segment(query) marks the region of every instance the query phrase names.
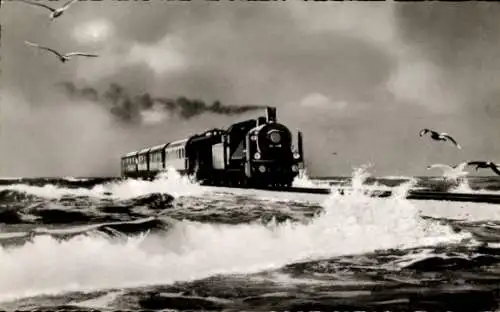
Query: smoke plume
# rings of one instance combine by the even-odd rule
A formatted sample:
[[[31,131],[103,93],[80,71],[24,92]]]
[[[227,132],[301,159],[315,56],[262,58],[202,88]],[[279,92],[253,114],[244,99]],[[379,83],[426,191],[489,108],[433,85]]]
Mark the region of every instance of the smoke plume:
[[[59,84],[60,89],[70,100],[77,101],[83,100],[95,102],[100,104],[107,108],[111,114],[120,121],[127,123],[139,123],[154,124],[162,121],[174,115],[182,119],[187,120],[199,115],[206,113],[211,113],[225,115],[236,115],[251,111],[263,109],[265,106],[257,105],[245,105],[241,106],[231,105],[223,105],[218,100],[209,105],[202,100],[196,99],[190,99],[184,96],[175,98],[157,97],[147,93],[132,95],[125,88],[116,83],[111,83],[105,92],[100,93],[94,88],[86,86],[79,88],[69,81]],[[165,117],[157,116],[159,115],[165,115]]]

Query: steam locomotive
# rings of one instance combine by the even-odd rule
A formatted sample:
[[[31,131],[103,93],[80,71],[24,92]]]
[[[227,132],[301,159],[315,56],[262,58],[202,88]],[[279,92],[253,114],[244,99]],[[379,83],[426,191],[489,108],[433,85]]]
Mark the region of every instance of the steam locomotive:
[[[266,107],[266,115],[232,124],[225,129],[213,129],[176,141],[147,148],[129,153],[121,157],[121,177],[142,178],[150,179],[170,167],[182,174],[193,177],[203,185],[254,187],[289,187],[304,165],[304,160],[302,140],[302,133],[298,130],[296,147],[292,142],[292,133],[286,126],[277,122],[276,117],[276,107]]]

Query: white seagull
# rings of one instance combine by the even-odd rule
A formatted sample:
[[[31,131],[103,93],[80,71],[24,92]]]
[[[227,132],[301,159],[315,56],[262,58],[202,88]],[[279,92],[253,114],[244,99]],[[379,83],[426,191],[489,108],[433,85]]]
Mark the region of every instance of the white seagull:
[[[451,142],[459,149],[461,149],[461,147],[456,141],[456,140],[447,133],[439,133],[433,130],[432,130],[425,128],[426,129],[422,129],[419,133],[420,137],[425,134],[430,133],[431,133],[430,138],[437,141],[447,141],[447,140]]]
[[[441,164],[434,164],[427,167],[428,170],[436,168],[439,168],[443,170],[443,177],[450,179],[456,180],[457,179],[468,174],[468,172],[464,171],[464,168],[470,163],[466,162],[464,162],[457,165],[449,166],[451,165]]]
[[[63,6],[55,9],[47,5],[27,0],[21,0],[19,1],[24,2],[30,4],[39,6],[47,9],[51,11],[50,18],[51,21],[60,16],[74,3],[79,0],[71,0],[69,1]]]
[[[26,41],[25,42],[27,45],[31,46],[51,52],[57,56],[62,63],[69,61],[72,56],[79,56],[94,57],[98,57],[98,55],[97,54],[93,54],[80,52],[72,52],[64,54],[62,54],[55,50],[47,47],[41,46],[35,43],[34,43]]]

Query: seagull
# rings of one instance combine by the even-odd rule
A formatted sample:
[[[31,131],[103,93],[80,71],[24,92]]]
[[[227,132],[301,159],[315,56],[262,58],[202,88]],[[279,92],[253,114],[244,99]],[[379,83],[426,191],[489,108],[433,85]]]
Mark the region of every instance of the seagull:
[[[47,5],[27,0],[19,0],[22,2],[43,7],[51,11],[50,18],[51,21],[60,16],[74,3],[79,0],[71,0],[69,1],[63,6],[55,9]]]
[[[81,56],[94,57],[98,57],[98,55],[94,54],[85,53],[79,52],[73,52],[64,54],[64,55],[53,49],[46,47],[38,45],[38,44],[25,41],[26,44],[40,49],[46,50],[55,54],[59,59],[62,63],[69,61],[72,56]]]
[[[452,166],[444,164],[435,164],[428,166],[427,167],[428,170],[436,168],[439,168],[443,170],[443,176],[447,178],[449,178],[455,180],[459,177],[464,176],[468,174],[468,172],[462,170],[469,164],[468,162],[464,162],[457,165],[452,165]]]
[[[425,128],[426,129],[422,129],[419,133],[420,137],[425,134],[430,132],[431,133],[430,137],[434,140],[439,141],[444,141],[448,140],[452,142],[458,149],[461,149],[461,146],[457,143],[455,139],[451,137],[448,133],[439,133],[435,131]]]
[[[496,164],[491,161],[471,161],[466,164],[473,166],[476,166],[476,171],[480,168],[490,168],[498,175],[500,175],[500,166]]]

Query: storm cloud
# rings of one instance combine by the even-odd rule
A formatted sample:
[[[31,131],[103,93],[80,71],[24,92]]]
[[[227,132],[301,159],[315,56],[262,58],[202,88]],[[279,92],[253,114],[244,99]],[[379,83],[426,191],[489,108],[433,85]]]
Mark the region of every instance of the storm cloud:
[[[500,30],[500,7],[494,3],[474,2],[457,2],[455,3],[435,3],[431,5],[419,5],[414,3],[397,6],[396,12],[397,22],[404,42],[419,49],[427,59],[434,63],[442,72],[446,87],[453,90],[460,105],[471,111],[479,109],[484,111],[485,107],[500,105],[498,94],[500,90]]]

